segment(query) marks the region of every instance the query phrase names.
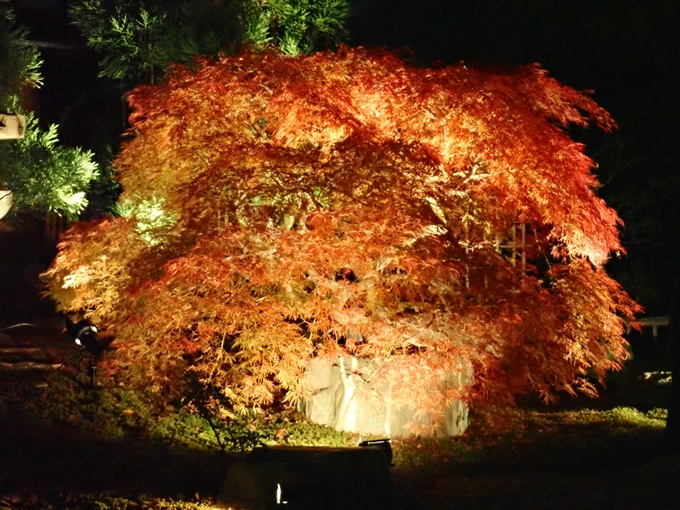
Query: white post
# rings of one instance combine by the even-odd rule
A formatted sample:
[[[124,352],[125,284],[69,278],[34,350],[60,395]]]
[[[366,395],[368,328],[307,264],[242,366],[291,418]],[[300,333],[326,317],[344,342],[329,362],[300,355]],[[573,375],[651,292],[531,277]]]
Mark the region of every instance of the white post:
[[[0,190],[0,220],[8,213],[11,208],[13,204],[13,196],[11,191],[7,190]]]
[[[4,140],[19,139],[23,138],[25,133],[26,123],[25,116],[19,115],[0,114],[0,139]]]

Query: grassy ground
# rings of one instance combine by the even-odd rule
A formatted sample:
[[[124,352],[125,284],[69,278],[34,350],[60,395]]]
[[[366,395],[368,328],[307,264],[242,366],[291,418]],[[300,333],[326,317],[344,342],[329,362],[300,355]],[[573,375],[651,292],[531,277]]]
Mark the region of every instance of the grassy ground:
[[[610,411],[499,411],[490,416],[479,416],[470,433],[461,438],[441,440],[412,439],[394,442],[396,467],[392,468],[401,509],[502,509],[506,508],[595,509],[680,508],[680,457],[663,452],[661,437],[664,424],[661,412],[643,413],[630,408],[618,408]],[[211,499],[234,457],[212,450],[128,439],[104,440],[91,437],[79,438],[73,431],[29,422],[5,421],[0,442],[0,479],[10,509],[130,509],[153,508],[176,509],[212,509]],[[325,443],[318,435],[310,443]]]
[[[392,468],[400,509],[608,509],[680,509],[680,456],[665,451],[662,439],[668,390],[639,382],[637,373],[648,368],[644,360],[629,365],[628,371],[613,378],[600,400],[565,400],[558,406],[547,408],[525,401],[521,408],[475,410],[469,431],[460,438],[394,440],[393,445],[396,466]],[[76,382],[77,372],[61,371],[40,387],[0,386],[0,510],[88,509],[97,510],[163,509],[204,510],[213,508],[212,498],[237,454],[217,451],[214,433],[206,421],[182,412],[152,410],[143,398],[118,387],[103,386],[93,391]],[[222,440],[234,450],[260,442],[300,445],[355,445],[358,437],[309,424],[289,412],[266,417],[253,416],[222,431]]]
[[[662,447],[663,420],[661,412],[643,413],[631,408],[617,408],[607,411],[536,411],[518,410],[485,417],[477,432],[458,439],[439,441],[409,441],[401,444],[396,457],[400,463],[394,474],[404,494],[412,494],[412,508],[442,509],[448,508],[467,509],[541,508],[560,509],[618,508],[629,509],[656,508],[680,508],[680,456],[665,454]]]

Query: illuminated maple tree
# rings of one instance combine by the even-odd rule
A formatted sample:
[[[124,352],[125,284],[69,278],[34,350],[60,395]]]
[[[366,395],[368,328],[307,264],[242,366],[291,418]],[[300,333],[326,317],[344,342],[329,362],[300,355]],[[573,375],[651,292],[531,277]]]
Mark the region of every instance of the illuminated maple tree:
[[[566,133],[570,125],[614,128],[614,120],[588,96],[558,83],[536,65],[502,73],[457,66],[434,69],[408,67],[390,52],[341,47],[339,51],[292,57],[273,52],[253,53],[203,63],[195,73],[178,66],[163,85],[139,87],[129,94],[133,138],[125,144],[115,163],[124,191],[119,206],[124,216],[75,224],[62,239],[59,253],[48,274],[49,292],[62,310],[81,313],[111,330],[118,337],[113,367],[128,379],[173,394],[188,369],[220,389],[238,405],[262,405],[281,400],[294,401],[306,392],[301,376],[312,357],[335,359],[346,354],[375,360],[377,380],[402,382],[392,400],[435,412],[455,398],[507,399],[533,390],[548,398],[558,391],[594,393],[593,380],[618,367],[627,356],[623,325],[639,308],[602,269],[610,254],[622,252],[617,233],[619,218],[595,193],[594,163]],[[453,374],[474,370],[474,387],[447,385]]]

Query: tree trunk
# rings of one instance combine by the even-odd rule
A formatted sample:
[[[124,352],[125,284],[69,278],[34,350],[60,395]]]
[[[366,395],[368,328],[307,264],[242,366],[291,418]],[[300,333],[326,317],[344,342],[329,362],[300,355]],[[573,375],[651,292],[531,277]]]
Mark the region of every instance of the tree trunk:
[[[338,419],[336,429],[351,432],[357,432],[357,416],[356,387],[354,377],[354,373],[357,367],[357,358],[352,357],[350,361],[350,366],[346,368],[344,356],[339,356],[340,375],[344,390],[343,395],[343,399],[338,414]]]
[[[675,451],[680,451],[680,281],[676,275],[673,284],[673,294],[669,314],[669,337],[672,347],[671,369],[672,373],[672,389],[671,402],[669,403],[668,416],[665,434],[665,439],[668,447]]]

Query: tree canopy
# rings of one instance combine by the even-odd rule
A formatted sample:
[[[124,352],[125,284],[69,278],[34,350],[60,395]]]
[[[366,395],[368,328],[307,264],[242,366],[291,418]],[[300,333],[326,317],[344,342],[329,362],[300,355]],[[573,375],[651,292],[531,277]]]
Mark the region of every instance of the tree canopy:
[[[39,128],[37,119],[32,113],[28,113],[25,137],[17,140],[5,140],[0,142],[0,189],[12,191],[15,209],[51,210],[74,217],[88,204],[86,195],[90,182],[97,176],[97,167],[90,152],[75,148],[59,146],[56,124],[45,130]],[[2,2],[0,6],[0,113],[24,114],[19,94],[42,84],[40,72],[41,60],[38,52],[27,39],[27,32],[17,25],[12,11]]]
[[[618,217],[595,193],[594,163],[568,135],[569,125],[614,128],[614,120],[589,97],[557,82],[536,65],[503,72],[457,66],[431,69],[409,67],[388,51],[344,48],[296,58],[271,51],[203,61],[195,72],[177,66],[163,85],[139,87],[129,94],[133,138],[125,143],[115,163],[124,191],[118,204],[125,216],[75,224],[62,239],[58,256],[48,273],[49,292],[62,310],[83,314],[116,334],[118,348],[111,362],[112,369],[129,380],[174,394],[187,370],[220,389],[238,405],[265,405],[277,400],[294,401],[308,391],[301,376],[312,357],[334,359],[347,354],[373,359],[379,368],[372,377],[386,381],[409,381],[391,398],[435,413],[455,398],[511,399],[517,394],[535,391],[547,399],[559,391],[594,393],[593,382],[627,358],[624,325],[639,308],[602,269],[609,256],[623,251],[617,237]],[[475,385],[463,389],[447,383],[453,374],[473,368]]]

